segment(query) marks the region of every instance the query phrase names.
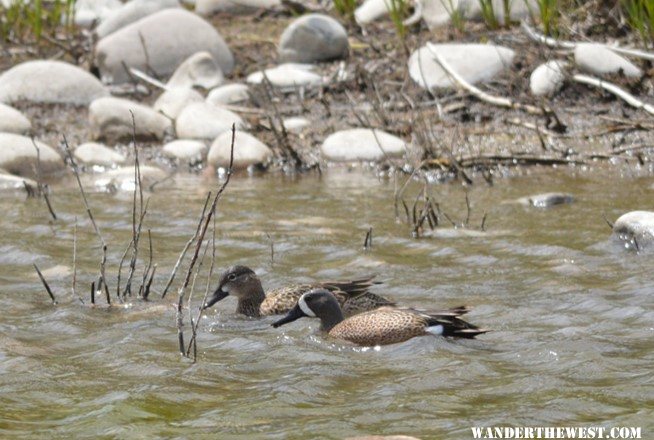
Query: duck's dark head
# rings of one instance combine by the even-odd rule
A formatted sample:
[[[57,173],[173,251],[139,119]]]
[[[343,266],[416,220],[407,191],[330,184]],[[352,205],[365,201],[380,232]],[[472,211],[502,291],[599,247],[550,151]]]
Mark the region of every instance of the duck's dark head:
[[[338,302],[332,293],[325,289],[321,288],[312,290],[302,295],[295,306],[282,318],[271,325],[275,328],[294,321],[303,317],[316,317],[320,318],[323,330],[329,330],[343,319],[342,311]]]
[[[209,308],[229,295],[237,297],[241,300],[249,297],[260,296],[264,293],[259,279],[253,270],[245,266],[237,265],[229,268],[221,275],[217,289],[204,305],[203,309]]]

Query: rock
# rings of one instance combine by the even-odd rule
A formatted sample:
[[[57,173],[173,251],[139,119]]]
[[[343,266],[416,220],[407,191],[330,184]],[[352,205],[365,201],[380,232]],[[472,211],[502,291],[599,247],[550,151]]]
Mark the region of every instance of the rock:
[[[135,166],[129,166],[127,167],[122,167],[107,171],[94,179],[95,186],[99,189],[113,192],[117,190],[126,191],[134,191],[135,187],[134,179],[135,179]],[[141,186],[146,189],[150,187],[154,184],[168,179],[169,177],[165,171],[156,167],[144,165],[140,165],[139,169],[141,178]]]
[[[190,88],[173,88],[163,92],[155,102],[153,107],[155,111],[159,112],[171,119],[176,119],[185,107],[196,102],[203,102],[204,99],[200,93]]]
[[[120,83],[129,81],[129,76],[125,71],[122,63],[143,71],[147,70],[146,65],[149,59],[149,65],[158,75],[166,76],[172,73],[185,59],[198,52],[207,50],[215,60],[224,74],[232,72],[234,62],[233,55],[221,36],[212,25],[196,15],[183,9],[176,8],[163,10],[131,24],[100,40],[96,46],[95,55],[96,62],[103,78],[107,82]],[[147,58],[144,51],[141,35],[147,49]]]
[[[166,132],[170,130],[172,123],[168,118],[146,106],[126,99],[110,97],[94,100],[89,107],[89,119],[94,138],[116,139],[131,138],[133,134],[133,125],[135,125],[137,136],[148,139],[163,139]],[[132,119],[133,111],[135,124]]]
[[[287,90],[293,90],[299,87],[308,87],[321,85],[323,81],[320,76],[312,72],[313,66],[305,64],[286,63],[279,66],[250,74],[246,79],[247,82],[253,84],[261,84],[264,79],[264,73],[272,85]]]
[[[280,0],[197,0],[195,8],[196,13],[203,15],[210,15],[216,13],[224,12],[232,14],[245,14],[252,13],[263,10],[270,10],[278,8],[281,4]]]
[[[654,212],[650,211],[632,211],[623,215],[616,220],[613,226],[613,233],[616,238],[625,243],[627,247],[632,247],[637,250],[641,250],[654,244]]]
[[[461,1],[457,0],[420,0],[422,8],[422,17],[429,29],[435,29],[444,25],[448,24],[451,20],[452,13],[455,11],[459,14],[459,10]]]
[[[234,168],[239,169],[246,168],[251,165],[260,164],[265,163],[272,158],[272,152],[269,147],[251,135],[247,133],[237,130],[235,137],[234,148]],[[230,162],[231,144],[232,135],[231,132],[226,132],[217,137],[211,145],[207,159],[208,163],[216,167],[228,167]]]
[[[115,10],[99,24],[95,31],[96,35],[101,39],[120,29],[125,27],[143,18],[165,9],[172,8],[178,8],[180,6],[177,0],[133,0],[126,3],[119,8]]]
[[[11,133],[0,133],[0,167],[10,173],[15,175],[33,177],[37,176],[37,169],[38,163],[37,159],[40,154],[40,167],[41,173],[45,174],[63,169],[65,164],[57,151],[51,147],[39,141],[35,141],[40,153],[37,156],[37,151],[31,138]]]
[[[332,134],[323,142],[321,149],[322,155],[329,160],[342,162],[353,161],[373,161],[380,160],[386,157],[398,157],[403,155],[406,150],[406,144],[402,139],[380,130],[376,130],[361,128],[340,131]]]
[[[192,165],[201,162],[204,154],[207,149],[206,145],[202,142],[194,140],[177,140],[166,144],[163,148],[163,153],[168,157],[182,161],[187,162]]]
[[[177,68],[167,84],[171,88],[185,88],[199,87],[208,90],[220,85],[224,82],[224,77],[220,67],[209,52],[203,51],[191,56],[187,59]]]
[[[33,188],[37,188],[37,182],[33,180],[24,177],[16,176],[7,172],[4,170],[0,169],[0,191],[13,190],[21,190],[25,189],[26,184],[27,185]]]
[[[574,199],[573,195],[566,193],[543,193],[522,198],[517,200],[520,203],[540,208],[548,208],[557,205],[573,203]]]
[[[58,61],[35,60],[22,63],[15,66],[3,73],[0,77],[0,102],[28,101],[38,103],[60,103],[80,105],[86,105],[96,98],[108,95],[108,92],[96,77],[74,65]]]
[[[621,72],[628,77],[639,77],[643,74],[639,68],[623,57],[619,55],[602,45],[591,43],[578,43],[574,51],[574,56],[575,62],[580,69],[590,74],[599,75],[615,74]]]
[[[236,114],[228,110],[202,102],[203,103],[194,103],[187,106],[178,117],[176,123],[176,130],[179,138],[196,139],[213,139],[217,136],[226,131],[231,130],[232,124],[235,123],[237,128],[243,128],[245,125],[242,119]]]
[[[509,1],[510,15],[511,21],[519,21],[530,17],[532,12],[538,13],[539,9],[538,0],[522,0],[518,1]],[[457,8],[463,18],[473,20],[484,20],[480,0],[459,0]],[[505,19],[505,11],[504,6],[505,0],[492,0],[493,9],[495,18],[500,25],[504,25]]]
[[[371,23],[371,22],[388,14],[388,3],[384,0],[365,0],[364,3],[357,8],[354,13],[355,21],[360,25]]]
[[[75,159],[82,163],[91,165],[112,166],[123,163],[127,160],[125,156],[109,148],[102,144],[90,142],[78,146],[73,153]]]
[[[441,55],[455,71],[471,84],[488,81],[494,78],[511,66],[515,54],[513,50],[499,46],[479,44],[432,44],[431,48]],[[448,75],[442,70],[440,66],[433,58],[432,53],[427,46],[423,46],[412,54],[409,60],[409,73],[412,79],[422,87],[430,89],[441,88],[453,88],[454,86]]]
[[[104,20],[116,10],[123,6],[119,0],[77,0],[74,7],[75,11],[74,20],[75,24],[81,27],[90,28],[96,23]],[[62,21],[65,21],[65,17],[62,17]]]
[[[31,122],[19,111],[9,106],[0,103],[0,132],[23,134],[31,129]]]
[[[249,89],[248,85],[237,83],[233,84],[228,84],[211,90],[206,98],[206,102],[213,105],[225,105],[236,104],[250,100]]]
[[[552,60],[538,66],[532,73],[530,79],[530,89],[533,95],[538,96],[550,96],[557,92],[562,86],[565,79],[565,73],[566,63],[563,61]]]
[[[293,21],[282,33],[279,46],[279,59],[286,62],[309,63],[346,58],[349,51],[349,46],[347,33],[342,25],[331,17],[321,14],[307,14]]]
[[[283,120],[283,123],[286,130],[290,132],[301,132],[303,129],[311,124],[311,122],[305,118],[299,117],[291,117]]]

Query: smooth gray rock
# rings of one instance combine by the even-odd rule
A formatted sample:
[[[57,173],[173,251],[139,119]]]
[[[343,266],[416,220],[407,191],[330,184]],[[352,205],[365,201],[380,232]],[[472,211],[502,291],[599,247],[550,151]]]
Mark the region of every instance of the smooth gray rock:
[[[248,133],[237,130],[234,140],[234,169],[245,168],[251,165],[259,164],[268,162],[272,157],[272,152],[269,147]],[[230,162],[231,144],[232,135],[231,132],[226,132],[216,138],[212,144],[207,159],[209,164],[218,167],[228,167]]]
[[[63,169],[64,165],[63,159],[57,151],[51,147],[39,141],[35,141],[39,151],[38,153],[31,138],[11,133],[0,133],[0,167],[10,173],[19,176],[36,177],[38,166],[43,174],[45,174]]]
[[[186,162],[192,165],[201,162],[204,154],[206,152],[207,148],[204,142],[193,140],[178,140],[165,144],[162,150],[165,156],[181,161]]]
[[[297,19],[288,26],[282,34],[279,46],[279,59],[285,62],[308,63],[346,58],[349,51],[349,45],[347,33],[342,25],[331,17],[321,14],[308,14]]]
[[[23,134],[27,132],[31,129],[31,122],[20,112],[12,107],[0,103],[0,132]]]
[[[273,86],[278,87],[283,90],[294,90],[299,87],[310,87],[322,85],[323,81],[321,76],[312,72],[313,66],[305,64],[287,63],[272,68],[250,74],[245,81],[251,84],[261,84],[264,80],[264,74]]]
[[[110,97],[105,97],[92,102],[89,108],[89,119],[92,132],[96,139],[100,138],[109,139],[130,139],[133,134],[133,125],[135,125],[136,133],[138,137],[149,139],[163,139],[164,135],[172,129],[172,121],[161,114],[146,106],[126,99]],[[133,111],[135,124],[132,119]]]
[[[291,117],[283,120],[283,123],[286,130],[290,132],[301,132],[305,128],[311,125],[311,123],[308,119],[301,117]]]
[[[574,58],[575,62],[580,69],[590,74],[599,75],[615,74],[621,72],[628,77],[639,77],[643,74],[641,70],[627,59],[619,55],[602,45],[591,43],[580,43],[575,47],[574,54]]]
[[[74,23],[81,27],[90,28],[94,23],[102,21],[106,19],[116,10],[122,7],[122,3],[118,0],[76,0],[74,8]],[[62,20],[66,19],[62,16]]]
[[[221,85],[224,81],[224,76],[221,69],[211,54],[206,51],[201,51],[191,56],[187,59],[177,68],[166,85],[171,88],[179,88],[184,87],[188,88],[197,87],[208,90]]]
[[[128,166],[110,170],[94,178],[94,183],[97,189],[105,191],[134,191],[135,187],[135,166]],[[140,165],[139,169],[142,187],[146,189],[159,182],[172,180],[165,171],[157,167],[145,165]]]
[[[564,204],[568,204],[573,203],[574,199],[573,195],[566,193],[545,193],[534,195],[519,199],[518,201],[524,204],[532,205],[532,206],[540,208],[547,208],[558,205]]]
[[[499,46],[479,44],[454,44],[434,44],[430,46],[440,54],[451,67],[468,82],[472,84],[488,81],[495,78],[511,66],[515,55],[513,50]],[[421,87],[431,90],[438,88],[451,88],[455,87],[447,74],[434,59],[433,54],[426,45],[412,53],[408,63],[410,76]]]
[[[74,150],[73,155],[77,161],[88,165],[112,166],[122,164],[126,161],[126,157],[122,154],[113,150],[102,144],[92,142],[88,142],[80,145]]]
[[[224,12],[232,14],[248,14],[263,10],[270,10],[277,9],[281,4],[280,0],[196,0],[195,12],[202,15],[210,15],[216,13]]]
[[[530,89],[533,95],[538,96],[550,96],[556,93],[563,85],[565,78],[565,71],[567,63],[564,61],[552,60],[538,66],[532,73],[530,77]]]
[[[231,73],[234,65],[233,55],[221,36],[212,25],[197,15],[180,8],[174,8],[161,11],[133,23],[100,40],[96,46],[95,59],[104,81],[116,83],[126,82],[130,80],[122,64],[144,71],[148,70],[146,64],[149,59],[149,65],[160,77],[172,74],[179,65],[189,57],[197,52],[206,51],[210,53],[225,74]],[[147,48],[147,58],[144,51],[141,36]]]
[[[165,9],[172,8],[180,8],[178,0],[133,0],[126,3],[103,19],[96,29],[95,32],[99,38],[103,38],[118,30],[143,18]]]
[[[227,105],[241,103],[250,100],[249,88],[246,84],[234,83],[218,87],[210,91],[206,98],[206,102],[213,105]]]
[[[9,173],[4,170],[0,169],[0,191],[15,190],[24,190],[26,185],[36,189],[37,186],[37,182],[33,180],[27,178],[14,175]]]
[[[173,88],[166,91],[154,102],[153,109],[172,119],[176,119],[185,107],[193,103],[205,101],[201,94],[194,90],[189,88]]]
[[[402,139],[380,130],[375,130],[363,128],[356,128],[340,131],[332,134],[326,138],[321,147],[322,155],[328,160],[341,162],[358,161],[375,161],[380,160],[386,157],[399,157],[403,156],[406,150],[406,144]]]
[[[613,226],[613,235],[622,242],[624,242],[626,247],[639,250],[650,247],[654,244],[654,212],[650,211],[632,211],[623,215],[616,220]]]
[[[59,103],[81,105],[86,105],[96,98],[108,95],[108,91],[96,77],[74,65],[58,61],[35,60],[19,64],[4,72],[0,77],[0,102],[27,101],[37,103]]]
[[[176,130],[178,138],[193,139],[213,139],[222,133],[231,130],[232,124],[236,124],[237,129],[245,126],[243,120],[236,114],[228,110],[204,102],[187,105],[176,120]]]

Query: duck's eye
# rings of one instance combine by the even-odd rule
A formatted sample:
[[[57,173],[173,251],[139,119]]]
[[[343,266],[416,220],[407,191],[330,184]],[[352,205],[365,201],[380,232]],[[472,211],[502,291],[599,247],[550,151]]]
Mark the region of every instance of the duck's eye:
[[[237,278],[236,274],[229,274],[227,278],[228,278],[229,281],[233,281]]]

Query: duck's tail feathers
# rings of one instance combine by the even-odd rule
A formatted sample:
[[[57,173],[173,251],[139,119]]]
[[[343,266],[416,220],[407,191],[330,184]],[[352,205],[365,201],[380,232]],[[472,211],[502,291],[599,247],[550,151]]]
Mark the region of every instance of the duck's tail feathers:
[[[470,311],[468,307],[462,306],[434,314],[428,314],[428,328],[434,328],[439,329],[439,333],[445,336],[472,339],[481,334],[487,333],[490,330],[480,328],[458,317]]]

